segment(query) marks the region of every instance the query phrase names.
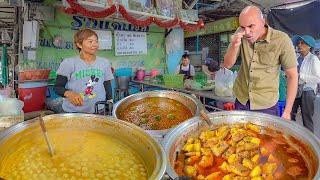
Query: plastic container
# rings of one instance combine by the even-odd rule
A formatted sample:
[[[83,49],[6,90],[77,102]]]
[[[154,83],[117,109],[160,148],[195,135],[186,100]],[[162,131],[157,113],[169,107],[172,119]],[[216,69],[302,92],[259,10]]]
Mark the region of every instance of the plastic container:
[[[34,70],[27,70],[19,72],[19,81],[30,80],[45,80],[49,78],[49,74],[51,70],[49,69],[38,69]]]
[[[46,95],[48,84],[47,82],[27,82],[19,84],[18,89],[19,99],[24,102],[24,105],[23,110],[25,113],[30,112],[42,110],[45,106]]]
[[[24,105],[25,104],[21,101],[15,98],[6,98],[1,100],[0,101],[0,117],[5,116],[15,116],[20,115],[21,112]]]
[[[125,90],[129,89],[130,76],[118,76],[117,78],[116,76],[117,85],[117,89]]]
[[[184,74],[164,74],[163,76],[164,84],[166,87],[173,88],[182,88],[184,87],[184,83],[183,78],[184,78]]]
[[[136,79],[139,81],[143,81],[145,76],[145,70],[137,70],[136,73]]]
[[[278,101],[278,116],[280,116],[281,117],[283,113],[286,103],[285,101]]]
[[[194,77],[194,80],[202,85],[202,86],[206,84],[207,82],[207,75],[205,73],[199,72],[201,73],[196,73]]]
[[[233,110],[235,110],[235,103],[229,102],[223,104],[223,109],[228,111]]]
[[[132,76],[132,68],[120,68],[115,70],[115,74],[113,75],[118,76]]]

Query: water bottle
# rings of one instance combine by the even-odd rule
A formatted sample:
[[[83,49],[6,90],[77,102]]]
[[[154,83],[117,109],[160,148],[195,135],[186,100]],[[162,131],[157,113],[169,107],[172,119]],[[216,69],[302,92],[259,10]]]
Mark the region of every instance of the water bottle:
[[[317,137],[320,138],[320,83],[318,83],[317,87],[316,96],[314,102],[314,113],[312,118],[314,123],[314,132]]]

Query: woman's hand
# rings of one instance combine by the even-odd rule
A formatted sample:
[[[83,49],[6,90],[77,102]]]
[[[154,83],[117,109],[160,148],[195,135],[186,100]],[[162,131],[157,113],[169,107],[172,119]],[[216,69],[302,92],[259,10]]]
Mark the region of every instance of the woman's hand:
[[[73,91],[66,91],[64,94],[64,95],[73,105],[78,106],[82,106],[83,104],[83,99],[80,94]]]

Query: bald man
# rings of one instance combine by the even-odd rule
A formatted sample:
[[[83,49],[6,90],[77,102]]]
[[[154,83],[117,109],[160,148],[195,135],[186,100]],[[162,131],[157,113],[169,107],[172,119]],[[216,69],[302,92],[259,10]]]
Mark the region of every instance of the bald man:
[[[236,97],[236,101],[235,105],[237,110],[248,110],[261,112],[273,115],[278,115],[279,81],[280,66],[284,69],[287,77],[287,94],[286,105],[282,115],[283,118],[290,119],[290,115],[297,90],[298,77],[297,68],[297,62],[294,48],[290,38],[286,33],[273,29],[267,25],[260,9],[254,6],[248,6],[243,9],[239,17],[240,26],[231,38],[230,44],[224,58],[224,68],[231,68],[235,63],[238,56],[241,55],[242,60],[237,78],[236,78],[233,90]]]

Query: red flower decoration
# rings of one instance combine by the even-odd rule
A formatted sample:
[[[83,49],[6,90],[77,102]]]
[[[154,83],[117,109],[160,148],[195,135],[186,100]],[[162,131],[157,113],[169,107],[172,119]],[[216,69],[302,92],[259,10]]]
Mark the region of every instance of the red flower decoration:
[[[126,10],[122,5],[119,5],[119,11],[124,18],[129,22],[134,25],[137,26],[145,27],[150,25],[153,21],[153,17],[150,17],[144,20],[135,19],[134,17],[130,16],[128,12]]]
[[[149,17],[143,20],[137,19],[130,15],[127,11],[122,5],[118,5],[119,11],[120,13],[127,21],[133,25],[143,27],[149,26],[152,22],[159,26],[163,28],[169,29],[179,25],[185,30],[188,31],[193,32],[200,28],[204,28],[204,22],[200,19],[197,24],[188,24],[181,21],[177,18],[173,20],[167,21],[162,21],[154,17]],[[78,3],[74,0],[65,0],[69,3],[70,7],[66,8],[65,12],[69,14],[74,14],[79,13],[85,16],[95,18],[104,18],[109,16],[117,12],[117,7],[116,5],[112,5],[112,6],[101,11],[92,11],[85,8]]]

